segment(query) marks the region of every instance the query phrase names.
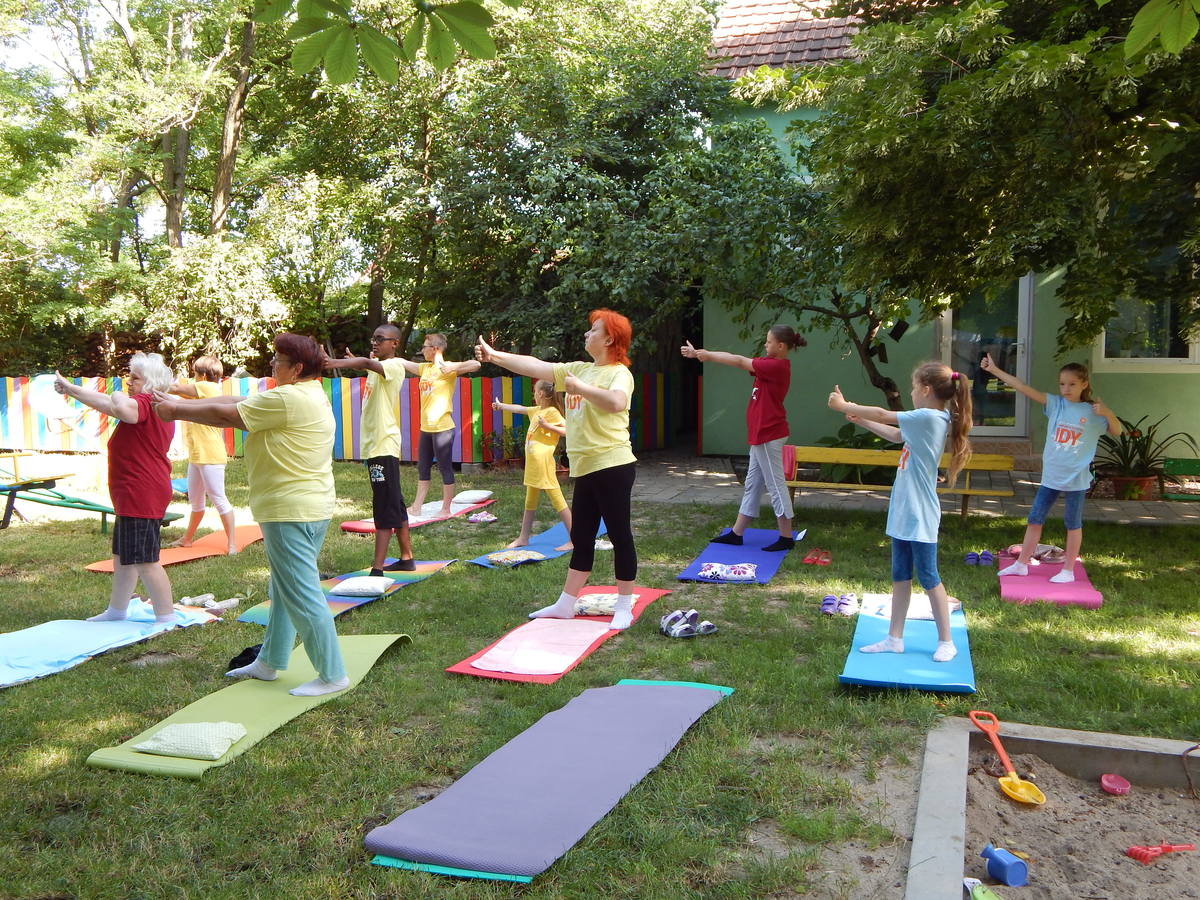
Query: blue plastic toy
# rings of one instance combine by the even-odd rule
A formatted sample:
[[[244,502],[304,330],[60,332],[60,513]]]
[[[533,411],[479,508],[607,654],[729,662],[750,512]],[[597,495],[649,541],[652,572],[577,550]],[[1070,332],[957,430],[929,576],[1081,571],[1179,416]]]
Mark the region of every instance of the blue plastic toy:
[[[1028,867],[1025,862],[1003,848],[996,848],[989,843],[979,855],[987,860],[987,871],[990,878],[1009,886],[1022,886],[1028,884]]]

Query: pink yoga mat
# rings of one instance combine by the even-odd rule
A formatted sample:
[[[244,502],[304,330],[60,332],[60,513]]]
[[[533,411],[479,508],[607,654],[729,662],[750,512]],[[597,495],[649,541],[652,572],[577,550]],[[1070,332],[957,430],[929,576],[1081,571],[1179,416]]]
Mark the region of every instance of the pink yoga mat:
[[[570,620],[530,620],[514,629],[499,640],[450,667],[445,671],[482,677],[524,682],[554,683],[605,641],[621,633],[602,627],[612,616],[578,617]],[[635,625],[643,609],[670,591],[636,586],[633,616]],[[506,667],[515,663],[518,668],[525,662],[532,663],[528,668],[541,671],[528,673],[501,671],[476,667],[474,663],[482,659],[486,664]],[[582,590],[581,597],[594,593],[613,593],[616,586],[594,586]],[[545,672],[546,668],[560,667],[558,672]]]
[[[1099,608],[1103,602],[1102,594],[1092,586],[1081,562],[1077,561],[1074,568],[1075,582],[1063,584],[1054,583],[1048,580],[1062,569],[1062,563],[1045,563],[1029,566],[1029,574],[1025,576],[999,576],[1001,598],[1009,602],[1025,604],[1041,601],[1062,605],[1075,605],[1090,609]],[[1015,561],[1015,556],[1001,555],[998,568],[1002,569]]]
[[[409,527],[414,528],[437,522],[446,521],[450,518],[460,517],[474,512],[496,502],[496,498],[490,498],[477,503],[468,505],[453,504],[451,516],[439,516],[427,518],[409,517]],[[351,520],[342,522],[340,526],[341,530],[349,533],[366,534],[374,534],[375,528],[373,520]],[[427,502],[426,507],[432,505]]]

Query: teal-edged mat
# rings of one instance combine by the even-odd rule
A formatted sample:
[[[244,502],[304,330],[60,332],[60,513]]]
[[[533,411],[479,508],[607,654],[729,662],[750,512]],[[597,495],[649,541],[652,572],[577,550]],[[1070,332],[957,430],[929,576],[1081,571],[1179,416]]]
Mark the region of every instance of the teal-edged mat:
[[[406,634],[346,635],[338,638],[350,684],[346,690],[315,697],[299,697],[288,694],[289,690],[315,678],[317,674],[300,645],[293,650],[288,669],[280,672],[276,680],[267,682],[251,679],[239,681],[194,702],[118,746],[96,750],[86,760],[87,765],[102,768],[199,780],[208,769],[227,764],[285,723],[320,704],[343,696],[361,681],[383,653],[394,643],[411,641]],[[168,724],[234,721],[245,726],[247,734],[216,761],[156,755],[133,750],[133,745],[143,742]]]

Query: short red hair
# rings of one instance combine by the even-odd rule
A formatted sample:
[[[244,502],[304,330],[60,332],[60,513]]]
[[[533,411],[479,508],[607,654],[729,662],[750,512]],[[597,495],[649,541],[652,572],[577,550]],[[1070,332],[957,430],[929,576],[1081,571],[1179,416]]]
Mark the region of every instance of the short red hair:
[[[589,315],[589,324],[593,324],[598,320],[603,322],[607,336],[612,341],[609,350],[612,361],[626,366],[630,365],[628,353],[632,338],[632,327],[628,318],[616,312],[606,308],[600,308],[592,311]]]

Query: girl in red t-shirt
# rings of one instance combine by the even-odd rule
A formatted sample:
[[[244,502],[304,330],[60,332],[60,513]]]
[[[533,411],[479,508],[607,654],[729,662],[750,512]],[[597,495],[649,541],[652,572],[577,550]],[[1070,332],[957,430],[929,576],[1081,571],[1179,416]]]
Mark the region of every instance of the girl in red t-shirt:
[[[747,409],[747,428],[749,447],[749,465],[744,484],[745,488],[737,518],[731,529],[713,540],[717,543],[741,545],[746,528],[758,515],[762,492],[767,490],[776,516],[780,537],[762,549],[769,551],[786,551],[794,546],[792,527],[793,509],[783,472],[782,449],[789,432],[786,414],[783,404],[790,385],[790,362],[787,356],[793,348],[806,345],[806,340],[787,325],[774,325],[768,331],[762,357],[750,358],[726,352],[697,349],[688,341],[680,349],[684,357],[736,367],[751,373],[755,379]]]

